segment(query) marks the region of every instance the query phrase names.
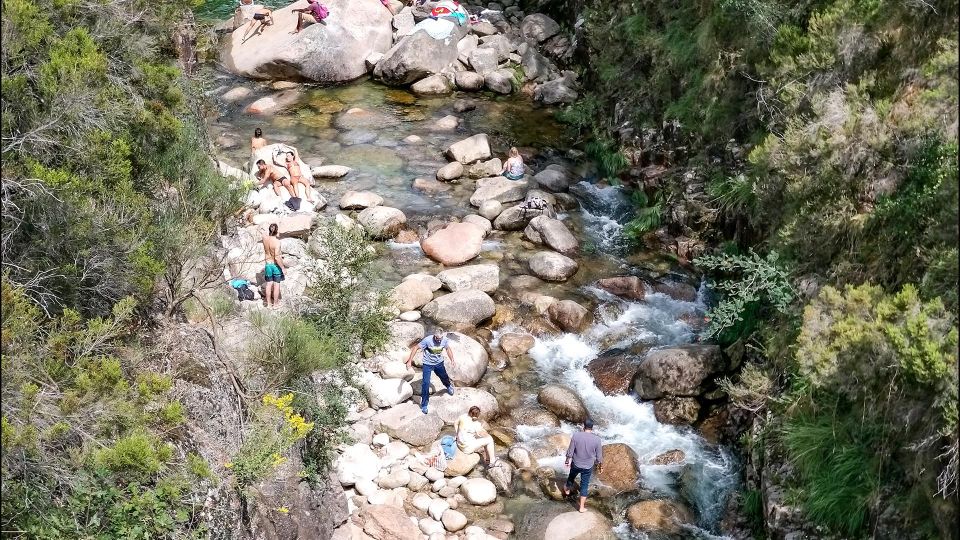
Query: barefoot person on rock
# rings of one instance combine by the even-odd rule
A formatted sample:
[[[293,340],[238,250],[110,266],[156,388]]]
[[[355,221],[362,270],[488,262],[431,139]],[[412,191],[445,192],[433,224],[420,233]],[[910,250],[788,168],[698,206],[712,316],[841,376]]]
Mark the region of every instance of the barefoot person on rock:
[[[260,182],[260,188],[272,184],[275,194],[279,196],[281,187],[286,187],[291,197],[298,197],[293,187],[286,171],[267,163],[264,159],[259,159],[256,163],[258,170],[255,176]]]
[[[472,406],[467,413],[460,416],[455,424],[457,437],[457,442],[460,450],[466,453],[474,453],[485,449],[486,457],[486,462],[488,467],[495,465],[496,459],[494,442],[492,437],[484,430],[479,419],[480,413],[480,408],[476,406]]]
[[[244,20],[249,19],[250,21],[244,32],[242,41],[244,42],[254,35],[261,34],[265,26],[272,25],[273,23],[272,11],[261,4],[254,4],[252,0],[241,0],[240,4],[237,9],[241,13]],[[260,24],[256,31],[250,35],[250,31],[258,21]]]
[[[298,14],[297,24],[295,29],[292,33],[296,34],[302,30],[304,21],[308,22],[312,19],[313,23],[321,23],[329,14],[328,9],[316,0],[307,0],[308,4],[305,8],[292,9],[291,11]]]
[[[418,352],[423,350],[423,358],[421,396],[421,411],[427,415],[430,392],[431,373],[435,372],[445,386],[449,395],[454,395],[454,388],[445,369],[442,352],[446,352],[452,364],[456,361],[442,327],[438,327],[433,330],[432,335],[428,335],[412,347],[406,363],[407,369],[411,367],[412,362]]]
[[[304,187],[305,196],[308,202],[315,202],[310,193],[311,185],[304,178],[301,168],[297,162],[295,153],[291,152],[287,152],[285,159],[285,167],[290,176],[290,180],[295,194],[298,192],[297,185],[301,183]]]
[[[589,484],[595,464],[598,472],[602,472],[602,442],[599,436],[593,433],[593,420],[587,419],[583,426],[583,431],[573,434],[566,455],[565,465],[571,468],[563,489],[564,495],[569,496],[571,488],[576,477],[580,475],[579,490],[579,512],[586,512],[585,503],[587,499]]]
[[[264,297],[268,308],[276,308],[280,295],[280,284],[285,278],[285,266],[282,258],[280,241],[278,237],[278,225],[275,223],[269,225],[268,234],[263,236],[263,243],[265,259],[264,277],[265,281]]]

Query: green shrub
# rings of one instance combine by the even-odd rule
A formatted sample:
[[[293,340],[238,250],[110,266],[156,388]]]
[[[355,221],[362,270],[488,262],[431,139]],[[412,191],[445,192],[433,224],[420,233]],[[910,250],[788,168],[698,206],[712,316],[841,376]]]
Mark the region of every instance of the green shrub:
[[[940,511],[916,505],[914,496],[902,497],[895,495],[915,492],[929,501],[956,494],[957,364],[957,329],[953,317],[939,301],[923,302],[911,285],[890,296],[877,286],[865,285],[839,290],[826,286],[804,312],[803,325],[795,346],[795,383],[778,411],[785,417],[783,442],[799,474],[798,492],[811,517],[835,531],[852,537],[862,533],[890,507],[908,520],[924,524]],[[908,418],[909,422],[890,420]]]
[[[293,384],[295,398],[292,406],[315,427],[305,436],[302,454],[307,474],[312,479],[322,479],[336,457],[338,447],[351,442],[347,427],[348,402],[341,388],[333,384],[327,383],[318,391],[311,379],[301,379]]]
[[[709,323],[703,337],[719,337],[722,342],[731,343],[742,336],[747,336],[754,330],[759,309],[765,306],[771,307],[780,314],[786,314],[795,296],[787,271],[779,264],[777,252],[771,252],[764,258],[752,251],[747,255],[703,255],[694,261],[697,266],[717,273],[727,278],[713,282],[713,287],[722,294],[722,298],[708,313]]]
[[[255,418],[242,445],[232,461],[226,464],[227,468],[231,469],[239,486],[247,486],[264,477],[267,472],[282,464],[287,459],[286,455],[293,446],[307,435],[314,427],[313,422],[308,422],[292,408],[293,393],[289,393],[280,397],[269,394],[264,396],[262,405],[255,414]]]
[[[93,454],[93,460],[96,466],[105,468],[114,473],[128,475],[133,479],[148,480],[150,476],[157,474],[170,458],[171,452],[170,448],[145,433],[133,433],[120,439],[112,446],[98,451]]]

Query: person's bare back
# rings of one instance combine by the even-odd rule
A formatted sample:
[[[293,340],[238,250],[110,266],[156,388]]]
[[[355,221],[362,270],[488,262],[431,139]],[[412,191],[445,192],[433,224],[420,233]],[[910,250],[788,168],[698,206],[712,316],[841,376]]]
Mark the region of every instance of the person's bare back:
[[[264,235],[263,240],[265,263],[274,263],[282,267],[282,260],[280,242],[278,238],[274,236]]]

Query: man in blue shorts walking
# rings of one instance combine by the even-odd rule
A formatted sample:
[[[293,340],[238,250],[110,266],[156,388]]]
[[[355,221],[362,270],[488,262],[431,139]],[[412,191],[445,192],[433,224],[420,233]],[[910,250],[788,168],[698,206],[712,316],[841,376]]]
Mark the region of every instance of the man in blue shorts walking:
[[[421,389],[421,411],[427,415],[430,392],[431,373],[435,372],[445,386],[449,395],[454,395],[454,388],[444,367],[443,354],[445,350],[452,364],[455,362],[454,356],[448,344],[448,340],[442,328],[436,327],[432,333],[413,346],[405,365],[410,368],[413,360],[418,351],[423,351],[423,362],[422,373],[423,377]]]

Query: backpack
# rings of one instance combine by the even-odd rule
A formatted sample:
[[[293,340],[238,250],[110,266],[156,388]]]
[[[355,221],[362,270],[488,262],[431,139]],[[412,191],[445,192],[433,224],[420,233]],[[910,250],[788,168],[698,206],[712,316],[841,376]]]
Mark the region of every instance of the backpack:
[[[293,197],[284,203],[288,207],[295,212],[299,210],[301,203],[301,199],[298,197]]]
[[[238,295],[238,301],[253,300],[255,296],[254,292],[246,283],[240,287],[236,288]]]
[[[325,5],[320,4],[319,3],[317,12],[319,15],[320,20],[322,20],[328,17],[329,16],[329,12]]]

